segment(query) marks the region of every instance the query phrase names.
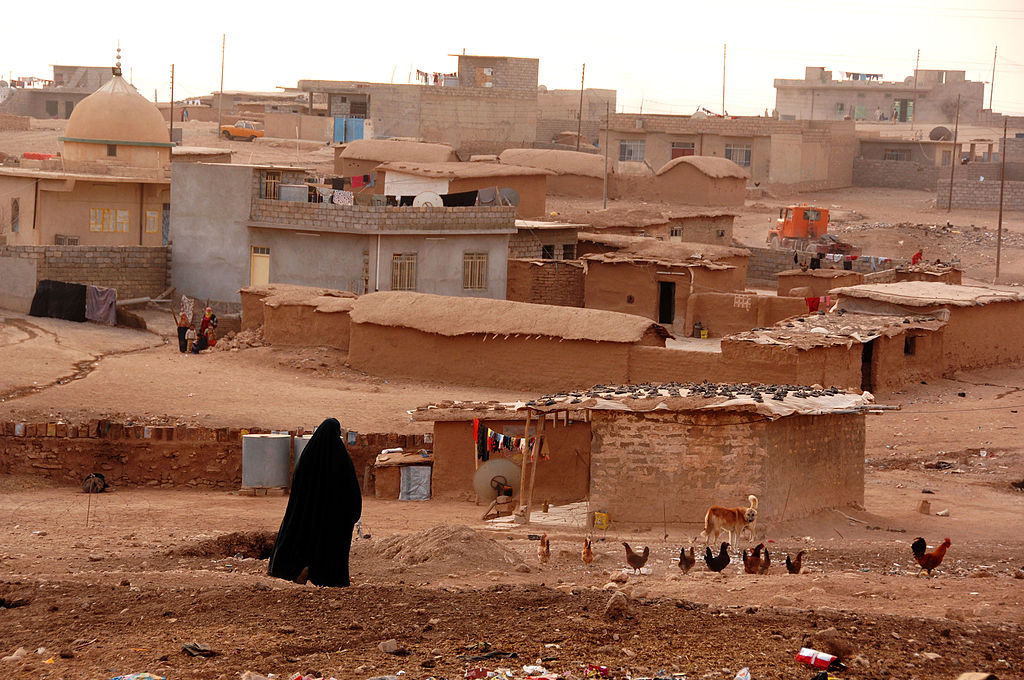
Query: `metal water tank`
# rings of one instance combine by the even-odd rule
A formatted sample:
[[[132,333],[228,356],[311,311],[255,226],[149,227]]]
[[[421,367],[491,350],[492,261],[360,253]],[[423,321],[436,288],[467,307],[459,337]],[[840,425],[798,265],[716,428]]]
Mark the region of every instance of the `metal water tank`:
[[[250,488],[288,487],[290,482],[290,467],[291,439],[288,434],[249,434],[242,437],[242,486]]]
[[[302,452],[312,437],[312,435],[303,435],[293,437],[294,457],[294,468],[297,468]]]

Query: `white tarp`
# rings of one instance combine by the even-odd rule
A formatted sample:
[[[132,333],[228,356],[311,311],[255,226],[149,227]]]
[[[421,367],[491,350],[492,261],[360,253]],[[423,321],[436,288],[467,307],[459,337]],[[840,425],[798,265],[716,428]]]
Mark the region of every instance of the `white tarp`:
[[[439,195],[449,194],[449,180],[445,178],[431,178],[391,171],[387,171],[385,175],[385,194],[391,196],[414,196],[424,192],[433,192]]]

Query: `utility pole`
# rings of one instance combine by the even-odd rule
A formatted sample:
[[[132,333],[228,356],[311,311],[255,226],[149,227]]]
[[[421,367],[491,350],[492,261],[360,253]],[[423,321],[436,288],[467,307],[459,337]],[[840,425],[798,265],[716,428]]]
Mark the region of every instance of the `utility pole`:
[[[218,123],[217,134],[219,137],[221,133],[223,105],[223,91],[224,69],[226,38],[226,33],[222,35],[222,58],[220,78],[220,86],[218,106]],[[312,106],[312,93],[310,96],[311,104]]]
[[[1006,151],[1007,129],[1008,118],[1004,116],[1004,133],[1000,150],[1001,158],[1001,171],[1000,192],[998,218],[997,241],[996,266],[994,282],[998,282],[1000,273],[1001,255],[1002,225],[1005,178]]]
[[[603,202],[603,208],[607,209],[608,191],[608,171],[609,159],[610,137],[610,102],[606,99],[606,109],[604,149],[604,161]]]
[[[951,212],[951,206],[953,190],[954,173],[956,167],[959,162],[959,155],[957,142],[958,130],[958,125],[960,109],[960,95],[958,95],[957,102],[956,116],[953,143],[953,148],[951,156],[950,186],[947,206],[947,213]]]
[[[726,70],[726,53],[727,45],[723,43],[723,65],[722,88],[722,115],[725,116],[726,114],[725,101],[725,92]]]
[[[916,98],[916,93],[918,81],[919,60],[920,56],[920,50],[918,47],[915,61],[914,76],[913,105],[913,114],[911,118],[911,122],[912,124],[911,129],[913,132],[915,126],[917,109]]]
[[[990,96],[989,109],[992,110],[994,87],[994,81],[996,66],[996,62],[998,50],[998,46],[996,46],[994,51],[993,64],[992,75],[990,83]]]
[[[581,78],[580,103],[578,115],[578,123],[576,147],[577,153],[580,149],[580,140],[582,121],[582,114],[584,94],[585,66],[585,62],[582,67]]]
[[[174,63],[171,67],[170,94],[170,113],[169,117],[170,125],[170,136],[172,144],[174,140],[173,130],[174,130],[174,79]]]

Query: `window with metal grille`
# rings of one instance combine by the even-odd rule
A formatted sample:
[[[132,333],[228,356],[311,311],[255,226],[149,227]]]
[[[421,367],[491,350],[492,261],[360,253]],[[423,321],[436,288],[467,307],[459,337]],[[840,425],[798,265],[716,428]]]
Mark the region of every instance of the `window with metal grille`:
[[[107,157],[117,157],[117,148],[116,144],[107,144]]]
[[[681,227],[674,226],[670,228],[670,237],[677,238],[681,238],[683,235],[683,228]]]
[[[730,160],[740,166],[747,167],[751,165],[751,145],[733,145],[727,144],[725,147],[725,158]]]
[[[464,253],[464,284],[463,286],[465,290],[483,290],[487,288],[487,269],[488,257],[487,253]]]
[[[77,246],[80,244],[80,240],[79,236],[71,235],[55,234],[55,245],[62,246]]]
[[[562,259],[568,260],[571,259],[575,259],[576,255],[576,244],[563,244],[562,249]]]
[[[416,273],[417,257],[416,253],[394,253],[392,261],[392,279],[391,290],[416,290]]]
[[[693,142],[671,142],[671,157],[672,159],[680,157],[693,156],[695,153],[695,147]]]
[[[910,161],[910,150],[890,149],[886,149],[884,152],[884,160],[891,161]]]
[[[643,161],[645,152],[645,140],[621,140],[620,144],[619,161]]]
[[[279,199],[279,187],[281,183],[281,172],[271,171],[263,173],[263,177],[261,198],[275,200]]]
[[[270,248],[268,247],[252,246],[252,254],[259,255],[270,255]]]
[[[146,211],[145,218],[145,233],[157,233],[159,226],[159,215],[157,211]]]
[[[19,232],[20,212],[20,204],[18,198],[12,198],[11,201],[10,226],[12,232]]]

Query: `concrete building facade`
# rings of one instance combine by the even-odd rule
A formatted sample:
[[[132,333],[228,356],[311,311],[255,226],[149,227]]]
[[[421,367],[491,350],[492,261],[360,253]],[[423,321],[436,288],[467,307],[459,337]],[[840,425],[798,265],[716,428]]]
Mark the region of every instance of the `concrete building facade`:
[[[935,123],[952,122],[956,116],[957,96],[960,95],[960,123],[976,122],[982,113],[984,102],[984,82],[967,81],[965,70],[919,70],[901,81],[882,81],[882,74],[845,73],[842,80],[832,79],[833,72],[821,67],[806,67],[804,79],[775,79],[777,113],[782,120],[890,120],[902,122]]]

